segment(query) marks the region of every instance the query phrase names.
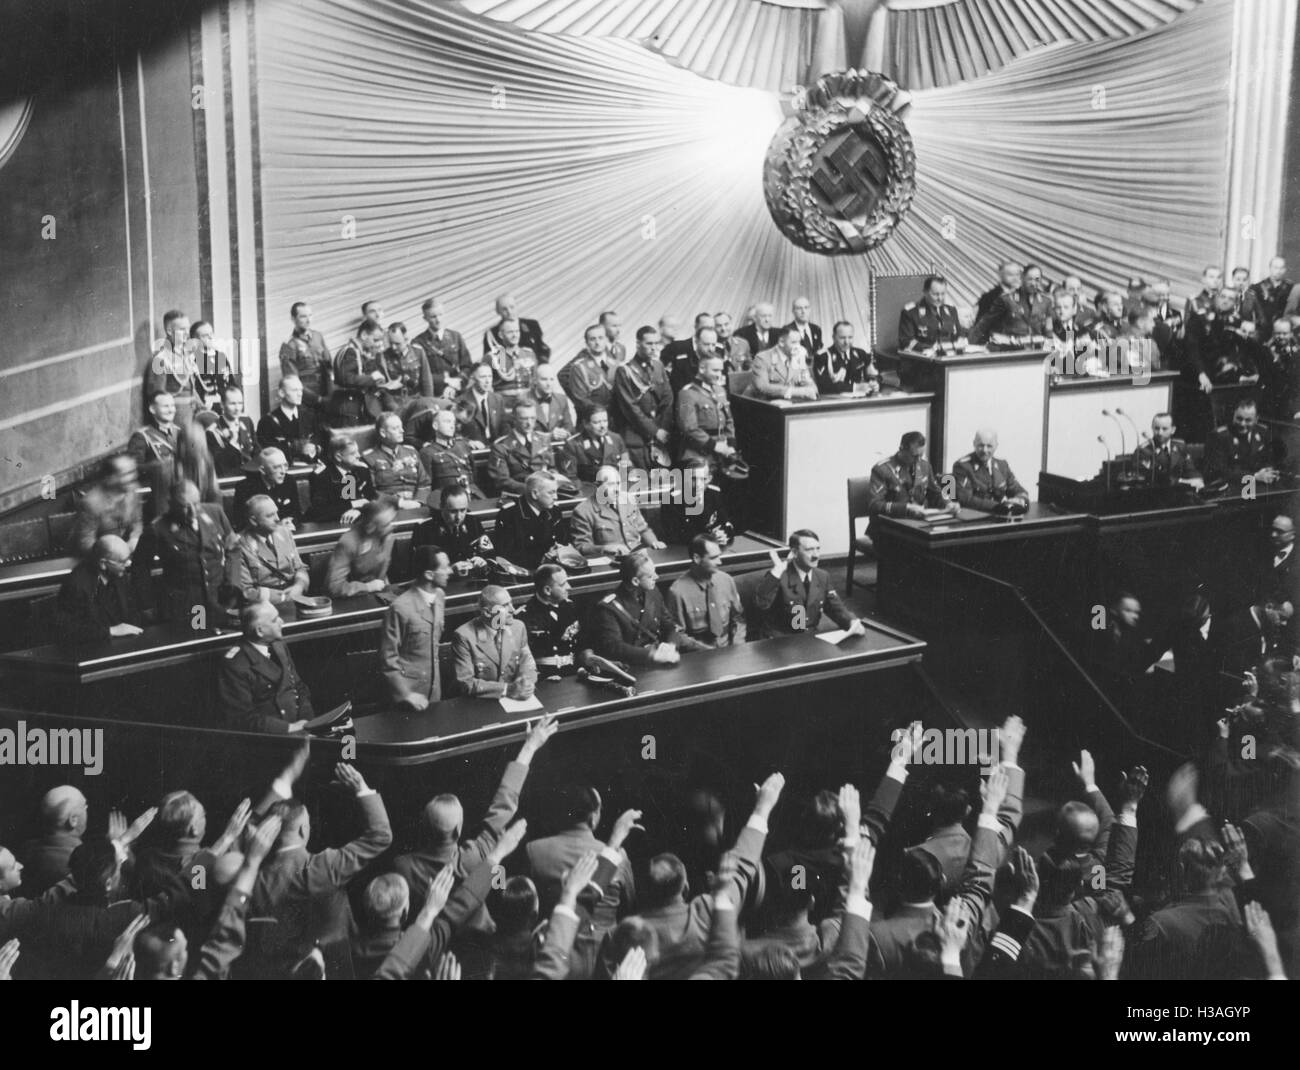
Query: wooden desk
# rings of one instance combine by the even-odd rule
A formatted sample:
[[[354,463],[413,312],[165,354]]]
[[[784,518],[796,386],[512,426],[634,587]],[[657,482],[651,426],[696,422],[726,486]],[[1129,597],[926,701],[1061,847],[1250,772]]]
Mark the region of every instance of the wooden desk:
[[[744,488],[749,507],[750,526],[781,541],[794,529],[810,528],[819,534],[824,555],[848,553],[847,478],[866,476],[877,461],[892,454],[904,432],[928,427],[933,395],[894,391],[867,398],[844,396],[792,402],[735,397],[731,398],[740,449],[752,467]]]

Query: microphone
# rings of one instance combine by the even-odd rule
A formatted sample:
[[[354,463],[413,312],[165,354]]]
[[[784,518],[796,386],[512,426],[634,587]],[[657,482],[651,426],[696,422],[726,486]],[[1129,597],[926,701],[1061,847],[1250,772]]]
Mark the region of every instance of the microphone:
[[[1111,410],[1102,409],[1102,415],[1110,419],[1115,422],[1120,431],[1121,439],[1121,454],[1127,453],[1126,439],[1122,424]]]
[[[584,669],[589,675],[598,675],[614,679],[630,687],[637,683],[636,677],[613,662],[600,656],[589,650],[580,652],[577,659],[580,667],[579,676]]]

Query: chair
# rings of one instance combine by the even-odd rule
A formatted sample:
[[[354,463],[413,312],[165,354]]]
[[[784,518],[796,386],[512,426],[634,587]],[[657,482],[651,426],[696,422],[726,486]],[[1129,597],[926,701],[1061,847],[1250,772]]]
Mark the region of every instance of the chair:
[[[852,594],[856,557],[860,550],[863,554],[873,552],[873,545],[869,537],[865,535],[860,536],[856,534],[855,519],[868,516],[870,476],[849,478],[847,482],[847,493],[849,536],[849,548],[846,577],[846,594]]]

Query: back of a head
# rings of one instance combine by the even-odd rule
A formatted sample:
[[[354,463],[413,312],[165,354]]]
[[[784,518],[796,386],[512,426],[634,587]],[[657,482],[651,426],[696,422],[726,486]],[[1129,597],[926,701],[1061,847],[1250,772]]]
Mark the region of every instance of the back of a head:
[[[399,874],[389,873],[375,877],[366,887],[363,903],[364,914],[367,926],[373,928],[398,925],[409,907],[410,897],[408,882]]]
[[[187,966],[188,958],[186,941],[173,922],[154,922],[136,935],[132,949],[136,966],[136,978],[142,980],[176,980],[182,977]]]
[[[1100,830],[1100,825],[1096,814],[1091,807],[1084,803],[1073,801],[1064,805],[1058,813],[1057,824],[1057,845],[1062,851],[1071,852],[1086,850],[1095,842]]]
[[[762,907],[765,924],[770,927],[785,925],[797,921],[810,911],[820,891],[821,871],[800,862],[785,866],[768,881]]]
[[[800,964],[797,956],[793,950],[781,944],[766,944],[755,948],[749,948],[742,951],[739,979],[746,980],[800,980]]]
[[[671,853],[662,853],[651,859],[648,867],[645,888],[638,888],[638,898],[645,909],[655,909],[678,901],[684,898],[687,888],[687,869],[678,856]]]
[[[903,853],[897,873],[897,889],[901,903],[918,904],[936,901],[941,894],[943,871],[938,859],[930,851],[920,848],[914,848]]]
[[[801,845],[813,849],[830,846],[836,843],[841,833],[842,822],[836,794],[824,789],[812,796],[801,809],[797,834]]]
[[[1226,851],[1221,843],[1193,838],[1185,841],[1179,848],[1178,860],[1186,891],[1194,893],[1209,890],[1223,877]]]
[[[70,785],[62,785],[49,790],[41,800],[41,817],[44,830],[47,834],[66,830],[78,823],[77,816],[83,815],[87,804],[84,795],[76,788]]]
[[[616,967],[632,949],[637,948],[643,949],[648,967],[659,960],[659,946],[657,930],[639,917],[633,916],[621,921],[609,936],[608,960]]]
[[[456,841],[463,825],[463,807],[458,797],[453,794],[443,793],[434,797],[424,808],[424,824],[425,834],[433,845],[439,846]]]
[[[929,822],[932,831],[958,824],[964,821],[970,810],[970,797],[962,786],[945,784],[940,782],[931,787],[928,805]]]
[[[538,892],[532,880],[522,876],[508,878],[504,887],[493,903],[490,914],[501,935],[513,935],[530,931],[536,926],[540,909]]]
[[[104,898],[116,880],[119,872],[119,864],[116,846],[105,836],[86,838],[71,854],[68,869],[80,894],[93,898]]]
[[[166,844],[172,844],[192,834],[192,830],[196,830],[202,810],[202,806],[198,799],[187,791],[176,791],[167,795],[161,800],[151,828],[159,842]]]
[[[1035,864],[1040,884],[1038,902],[1040,910],[1060,909],[1073,901],[1083,888],[1085,874],[1084,863],[1073,855],[1057,860],[1050,852],[1042,854]]]
[[[560,793],[558,801],[559,809],[557,816],[566,827],[592,823],[601,811],[601,801],[599,793],[591,785],[567,785]]]
[[[293,844],[298,840],[300,827],[307,816],[307,812],[305,804],[295,799],[277,801],[269,810],[268,816],[278,816],[282,822],[277,844],[283,846]]]

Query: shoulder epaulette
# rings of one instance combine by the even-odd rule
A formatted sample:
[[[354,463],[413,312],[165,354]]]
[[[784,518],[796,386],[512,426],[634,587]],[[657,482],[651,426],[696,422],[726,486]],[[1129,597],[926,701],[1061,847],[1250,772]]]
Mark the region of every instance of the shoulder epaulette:
[[[917,306],[917,302],[912,301],[904,304],[904,310],[914,310]]]
[[[616,597],[616,592],[611,592],[600,600],[600,604],[609,604],[614,602]]]
[[[226,659],[230,659],[236,656],[239,652],[240,647],[232,647],[224,655]]]

